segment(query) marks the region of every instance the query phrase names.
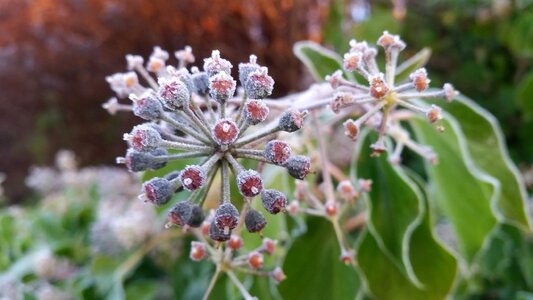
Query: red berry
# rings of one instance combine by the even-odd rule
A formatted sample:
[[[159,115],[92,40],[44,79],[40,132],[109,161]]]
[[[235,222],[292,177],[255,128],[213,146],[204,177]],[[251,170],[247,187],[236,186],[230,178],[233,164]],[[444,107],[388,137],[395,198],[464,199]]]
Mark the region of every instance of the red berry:
[[[189,191],[193,191],[201,187],[205,184],[206,179],[206,175],[202,167],[194,165],[190,165],[185,167],[180,174],[179,178],[182,185],[185,189]]]
[[[259,194],[263,189],[263,185],[262,180],[258,172],[251,170],[246,170],[248,171],[243,171],[238,174],[237,179],[237,184],[240,192],[243,196],[248,197],[253,197]]]
[[[233,143],[237,138],[239,134],[239,129],[236,123],[229,119],[219,119],[212,129],[212,135],[215,141],[220,145],[228,145]]]
[[[288,160],[291,155],[291,149],[288,143],[278,140],[273,140],[268,142],[265,146],[264,155],[265,158],[272,163],[279,165],[283,164]]]

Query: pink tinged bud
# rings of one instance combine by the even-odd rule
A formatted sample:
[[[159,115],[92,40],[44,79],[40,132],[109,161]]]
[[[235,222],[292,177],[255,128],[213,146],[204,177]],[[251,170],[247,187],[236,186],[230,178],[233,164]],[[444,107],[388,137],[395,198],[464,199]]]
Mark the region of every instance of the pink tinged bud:
[[[389,90],[389,89],[387,85],[384,80],[383,74],[381,72],[380,74],[371,76],[369,79],[370,87],[370,93],[372,97],[380,99],[381,98],[385,96]]]
[[[344,57],[343,66],[346,71],[353,72],[363,67],[363,62],[362,53],[358,51],[354,52],[349,52],[344,55]]]
[[[157,73],[165,69],[165,61],[157,57],[152,57],[154,56],[150,57],[146,67],[147,70],[151,72]]]
[[[260,193],[263,189],[263,185],[262,180],[259,173],[255,171],[250,169],[245,171],[240,172],[237,177],[237,185],[241,194],[246,197],[254,197]]]
[[[267,105],[263,101],[259,100],[249,100],[245,103],[244,110],[244,115],[245,119],[249,124],[254,125],[264,121],[267,117],[269,113],[269,109]]]
[[[398,35],[392,35],[387,32],[389,31],[384,31],[382,36],[378,39],[377,44],[381,46],[386,49],[389,48],[395,48],[399,50],[403,50],[406,46],[404,42],[402,41]]]
[[[205,184],[206,180],[206,176],[205,172],[202,167],[194,165],[190,165],[185,167],[180,174],[179,179],[185,189],[189,191],[193,191],[200,188]]]
[[[164,61],[167,61],[169,58],[169,53],[165,50],[158,46],[154,46],[153,49],[151,56],[152,57],[160,59]]]
[[[286,276],[283,271],[280,267],[276,267],[270,274],[273,279],[278,283],[279,283],[286,279]]]
[[[248,263],[251,268],[256,269],[261,269],[263,266],[264,258],[262,254],[258,252],[251,252],[248,257]]]
[[[327,216],[328,215],[329,217],[333,217],[337,215],[337,206],[335,202],[331,200],[329,202],[328,200],[325,204],[324,210]]]
[[[239,79],[240,83],[243,87],[246,86],[250,73],[260,70],[261,67],[257,64],[257,57],[254,55],[250,55],[250,59],[249,63],[240,63],[238,67],[239,71]]]
[[[335,113],[339,113],[341,108],[353,102],[352,94],[348,93],[337,93],[334,98],[330,104],[331,110]]]
[[[359,42],[355,41],[357,40],[351,39],[349,43],[350,48],[350,52],[360,51],[361,52],[365,51],[368,47],[367,41],[366,43],[365,41]]]
[[[102,104],[102,108],[104,108],[109,114],[113,115],[117,114],[116,113],[120,108],[120,103],[119,105],[118,100],[116,97],[112,97],[106,102]]]
[[[370,145],[370,147],[373,151],[372,156],[376,157],[379,156],[387,150],[384,143],[383,139],[379,139],[378,141]]]
[[[134,127],[130,134],[124,134],[124,140],[128,141],[133,149],[137,151],[144,152],[148,152],[152,151],[156,149],[161,145],[162,139],[158,131],[146,124],[142,124]]]
[[[262,213],[254,209],[250,209],[246,212],[245,219],[245,225],[247,230],[251,233],[259,232],[266,226],[267,222]]]
[[[290,203],[286,208],[287,212],[291,215],[294,216],[298,214],[299,210],[299,202],[298,200],[294,200],[290,202]]]
[[[420,68],[415,71],[409,75],[409,78],[414,85],[416,90],[420,92],[424,91],[428,88],[430,81],[427,76],[427,72],[426,72],[425,68]]]
[[[297,156],[291,156],[284,165],[284,166],[287,170],[291,176],[297,179],[303,180],[307,175],[310,171],[310,159],[307,157],[299,155],[295,155]]]
[[[367,193],[371,191],[372,184],[372,180],[368,179],[359,179],[358,182],[358,186],[361,191]]]
[[[209,82],[210,96],[220,103],[223,103],[233,96],[235,92],[236,88],[236,82],[231,75],[225,72],[220,72],[210,77]]]
[[[222,230],[225,235],[230,234],[230,230],[234,229],[238,225],[239,219],[239,213],[233,204],[229,203],[224,203],[217,208],[215,212],[214,223],[218,229]]]
[[[142,67],[144,61],[143,57],[138,55],[134,55],[128,54],[127,56],[126,54],[127,67],[129,70],[133,70],[139,67]]]
[[[431,105],[431,107],[426,114],[427,117],[430,123],[435,123],[440,120],[442,119],[442,109],[439,107],[435,105]]]
[[[265,238],[264,240],[263,238],[261,249],[269,255],[273,255],[273,254],[275,251],[277,242],[269,238]]]
[[[344,134],[351,139],[355,141],[355,139],[356,141],[360,131],[359,126],[354,120],[349,119],[343,123],[344,130]]]
[[[268,142],[265,146],[265,148],[263,156],[270,162],[274,164],[281,165],[285,164],[290,157],[292,152],[290,146],[286,142],[279,140],[273,140]]]
[[[271,95],[274,85],[274,81],[272,77],[268,75],[268,69],[265,67],[261,67],[261,69],[250,73],[244,87],[249,97],[253,99],[262,99],[267,97]]]
[[[160,118],[163,112],[163,108],[161,102],[151,93],[145,93],[140,97],[135,96],[137,95],[131,94],[129,99],[133,101],[133,111],[134,115],[149,121],[156,120]]]
[[[229,119],[219,119],[212,129],[212,136],[215,141],[220,145],[229,145],[233,143],[237,139],[239,134],[239,130],[237,124],[233,121]]]
[[[450,102],[456,97],[457,97],[459,93],[457,92],[451,84],[447,83],[445,84],[444,84],[443,88],[445,95],[447,101]]]
[[[143,201],[150,202],[156,205],[160,205],[164,204],[168,202],[172,196],[174,192],[171,184],[167,179],[161,178],[156,177],[144,183],[142,188],[143,192],[140,197]]]
[[[281,192],[276,190],[270,189],[261,191],[261,197],[263,206],[269,213],[274,214],[284,211],[287,204],[287,199],[285,195]]]
[[[185,46],[185,48],[181,50],[176,51],[174,54],[177,59],[186,63],[194,63],[195,61],[195,57],[192,52],[192,48],[189,46]]]
[[[123,98],[127,96],[128,96],[131,91],[125,85],[124,77],[124,73],[116,73],[109,76],[106,76],[106,80],[110,86],[111,89],[116,93],[119,98]]]
[[[183,106],[188,105],[191,96],[186,84],[177,77],[173,76],[169,78],[159,77],[159,86],[158,94],[164,106],[169,109],[174,111],[182,108]]]
[[[341,196],[342,198],[347,200],[351,199],[357,194],[355,189],[350,180],[341,180],[337,186],[337,190]]]
[[[337,89],[341,84],[343,78],[341,70],[338,70],[333,73],[333,74],[325,76],[325,80],[330,83],[330,84],[333,89]]]
[[[220,72],[224,72],[228,74],[231,74],[232,64],[227,60],[220,57],[220,51],[216,50],[213,50],[210,58],[204,59],[204,71],[206,71],[209,77],[211,77]]]
[[[305,119],[308,113],[307,109],[304,111],[294,110],[290,110],[283,113],[279,120],[278,127],[282,130],[288,132],[294,132],[298,130],[303,127]]]
[[[206,247],[204,243],[195,241],[192,241],[191,243],[190,258],[191,260],[196,261],[200,261],[206,257]]]
[[[234,251],[240,249],[243,245],[243,241],[241,237],[236,235],[231,235],[230,239],[227,244],[228,247]]]

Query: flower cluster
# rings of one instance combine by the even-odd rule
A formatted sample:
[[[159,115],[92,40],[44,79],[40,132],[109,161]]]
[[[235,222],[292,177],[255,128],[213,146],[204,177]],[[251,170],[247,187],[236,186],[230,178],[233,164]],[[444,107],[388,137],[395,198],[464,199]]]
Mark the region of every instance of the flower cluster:
[[[376,156],[388,150],[385,144],[385,135],[391,136],[396,142],[396,147],[391,157],[392,162],[399,162],[400,155],[404,147],[409,148],[432,162],[436,161],[436,156],[430,148],[418,144],[410,139],[407,131],[401,128],[399,122],[405,115],[405,110],[398,109],[399,107],[425,115],[430,123],[437,124],[442,118],[442,109],[434,104],[428,107],[419,104],[418,99],[441,98],[452,101],[458,94],[451,84],[446,83],[441,90],[428,90],[430,81],[424,68],[417,69],[409,75],[407,82],[396,84],[396,76],[403,70],[403,66],[398,66],[399,53],[407,46],[397,35],[391,35],[386,30],[376,43],[385,50],[385,73],[380,72],[376,59],[378,51],[364,42],[350,41],[350,51],[344,55],[343,67],[345,72],[356,72],[367,80],[368,85],[363,85],[343,78],[343,71],[339,70],[326,78],[333,88],[338,91],[330,105],[334,113],[338,113],[343,109],[347,107],[349,112],[363,112],[357,120],[349,119],[343,124],[346,135],[354,140],[358,138],[362,125],[366,125],[377,130],[379,136],[377,141],[371,146]],[[437,126],[437,130],[442,131],[445,127]]]

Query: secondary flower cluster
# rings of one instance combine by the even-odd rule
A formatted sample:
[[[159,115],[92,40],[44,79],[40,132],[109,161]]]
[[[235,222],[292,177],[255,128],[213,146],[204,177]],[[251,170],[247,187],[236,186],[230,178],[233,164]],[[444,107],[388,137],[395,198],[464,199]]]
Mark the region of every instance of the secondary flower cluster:
[[[417,144],[410,139],[406,131],[398,125],[402,115],[402,111],[397,109],[399,107],[416,112],[425,114],[430,123],[437,123],[442,117],[442,109],[434,104],[428,107],[418,105],[417,99],[442,98],[452,101],[458,94],[451,84],[446,83],[441,90],[428,90],[430,81],[424,68],[417,69],[410,74],[407,82],[396,84],[396,78],[402,67],[397,67],[399,54],[407,45],[396,35],[391,35],[386,30],[376,43],[385,50],[385,73],[380,72],[376,59],[378,51],[364,42],[350,41],[350,51],[344,55],[343,67],[345,72],[357,72],[367,80],[368,85],[363,85],[343,78],[343,71],[339,70],[326,78],[334,89],[339,91],[330,105],[334,112],[339,113],[344,107],[363,113],[357,120],[349,119],[343,125],[347,136],[355,140],[359,135],[362,124],[375,128],[379,135],[378,140],[371,146],[376,156],[387,150],[385,143],[385,135],[390,135],[396,142],[396,147],[391,160],[398,163],[400,154],[404,146],[409,148],[431,161],[435,161],[436,157],[431,149]],[[443,126],[437,126],[438,131],[444,130]]]
[[[117,158],[117,162],[125,164],[129,170],[135,172],[160,168],[170,161],[188,158],[204,158],[198,163],[169,173],[163,177],[156,177],[144,183],[140,198],[156,205],[166,204],[176,192],[185,190],[191,192],[189,199],[175,204],[168,213],[168,226],[200,227],[204,221],[203,206],[207,193],[217,173],[221,175],[221,198],[208,231],[209,238],[221,242],[230,240],[232,231],[239,223],[240,215],[230,198],[230,168],[234,173],[240,194],[245,197],[247,206],[255,196],[260,196],[265,210],[274,215],[284,210],[287,203],[285,195],[279,191],[265,188],[260,175],[256,170],[246,168],[237,160],[243,158],[284,167],[294,178],[303,179],[310,170],[310,160],[306,157],[292,154],[291,147],[285,142],[274,138],[280,132],[295,132],[303,126],[306,111],[286,110],[277,118],[247,135],[247,128],[261,124],[267,119],[270,110],[262,99],[269,96],[273,90],[274,80],[268,74],[268,69],[257,64],[256,57],[252,55],[249,62],[238,64],[239,80],[244,90],[241,94],[241,99],[234,99],[237,83],[231,75],[232,63],[221,57],[218,50],[213,51],[211,57],[205,59],[202,72],[194,66],[190,71],[185,67],[196,60],[189,46],[174,54],[179,62],[178,68],[167,64],[169,53],[156,46],[145,67],[142,57],[130,55],[126,57],[131,72],[112,75],[106,79],[119,97],[128,96],[133,105],[119,104],[115,97],[103,105],[111,114],[119,110],[132,110],[135,115],[148,121],[143,124],[135,126],[131,132],[123,136],[130,146],[125,156]],[[249,208],[244,217],[245,225],[249,232],[260,232],[267,223],[261,212]],[[138,75],[147,83],[148,87],[141,85]],[[149,73],[157,75],[157,82]]]

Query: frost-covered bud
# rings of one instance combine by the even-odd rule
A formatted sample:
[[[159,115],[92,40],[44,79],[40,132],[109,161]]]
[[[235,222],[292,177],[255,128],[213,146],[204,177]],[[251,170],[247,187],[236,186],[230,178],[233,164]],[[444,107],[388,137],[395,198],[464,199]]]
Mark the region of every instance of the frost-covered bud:
[[[246,212],[245,219],[245,225],[247,230],[251,233],[259,232],[260,231],[266,226],[267,222],[262,213],[254,209],[250,209]]]
[[[450,102],[456,97],[457,97],[459,93],[457,92],[451,84],[447,83],[445,83],[443,87],[443,88],[445,95],[447,101]]]
[[[171,198],[174,192],[174,189],[171,183],[167,180],[163,178],[155,177],[148,181],[143,184],[143,194],[139,197],[146,201],[150,202],[156,205],[161,205],[167,203]]]
[[[236,181],[237,181],[237,185],[241,194],[246,197],[253,197],[259,194],[263,189],[263,185],[262,180],[259,173],[255,171],[250,169],[250,170],[243,171],[238,174]]]
[[[264,258],[262,254],[256,251],[252,252],[251,252],[248,257],[248,264],[251,268],[256,269],[261,269],[263,266]]]
[[[336,216],[337,214],[337,206],[335,202],[335,201],[330,200],[325,203],[324,210],[327,216],[332,217]]]
[[[406,46],[404,42],[402,41],[398,35],[391,35],[388,31],[384,31],[382,36],[378,39],[377,44],[381,46],[386,49],[391,48],[395,48],[399,50],[403,50]]]
[[[166,162],[161,162],[154,159],[157,156],[163,155],[167,155],[169,153],[163,148],[158,148],[148,153],[144,152],[139,152],[132,149],[128,150],[124,158],[117,158],[117,163],[124,163],[130,172],[139,172],[151,169],[155,170],[164,167],[166,164]]]
[[[304,111],[294,110],[290,110],[283,113],[279,120],[278,127],[282,130],[288,132],[294,132],[298,130],[303,127],[305,119],[308,113],[307,109]]]
[[[286,276],[283,271],[280,267],[276,267],[270,274],[271,277],[278,283],[279,283],[286,279]]]
[[[325,76],[325,80],[330,83],[330,84],[333,89],[337,89],[341,84],[343,78],[343,74],[341,70],[337,70],[333,74]]]
[[[360,131],[359,126],[354,120],[349,119],[343,123],[344,130],[344,134],[354,141],[358,139],[357,138],[359,134]]]
[[[368,47],[368,43],[365,41],[358,42],[354,39],[353,39],[349,41],[350,51],[353,52],[358,51],[362,52],[366,50]]]
[[[130,134],[124,134],[124,140],[128,141],[133,149],[137,151],[144,152],[150,152],[158,148],[162,142],[162,138],[158,131],[153,128],[147,124],[142,124],[134,127]]]
[[[272,77],[268,75],[268,68],[264,67],[261,67],[260,70],[255,71],[250,73],[244,87],[249,97],[253,99],[262,99],[267,97],[271,95],[274,85],[274,81]]]
[[[297,179],[303,180],[307,175],[310,171],[310,160],[308,157],[300,155],[295,155],[297,156],[291,156],[284,165],[284,166],[287,170],[291,176]]]
[[[218,50],[213,50],[210,58],[204,59],[204,64],[203,68],[207,73],[210,77],[211,77],[220,72],[224,72],[228,74],[231,74],[231,68],[233,67],[231,63],[227,60],[220,57],[220,51]]]
[[[150,57],[148,62],[147,63],[146,69],[151,72],[157,73],[162,71],[165,67],[165,61],[160,58],[152,56],[153,57]]]
[[[190,258],[191,260],[196,261],[200,261],[206,257],[206,253],[207,253],[206,249],[206,245],[202,242],[192,241],[191,243]]]
[[[226,233],[225,230],[227,229],[220,229],[220,228],[216,226],[214,222],[212,222],[209,227],[209,229],[208,234],[211,239],[215,241],[224,242],[229,240],[231,236],[231,232],[228,228]]]
[[[362,54],[359,50],[354,52],[349,52],[344,55],[343,66],[343,67],[346,71],[353,72],[363,67],[363,59]]]
[[[230,239],[227,244],[227,246],[231,249],[235,251],[239,249],[243,246],[243,241],[241,237],[237,235],[231,235]]]
[[[442,119],[442,109],[439,107],[435,105],[431,105],[430,109],[427,111],[426,115],[430,123],[435,123],[440,120]]]
[[[261,251],[265,252],[269,255],[273,255],[274,251],[275,253],[277,241],[273,240],[269,238],[264,238],[262,242]]]
[[[336,93],[334,98],[330,104],[331,110],[335,113],[339,113],[341,109],[342,108],[349,104],[353,103],[353,98],[351,93],[347,93],[343,92],[344,93]]]
[[[126,54],[127,67],[129,70],[133,70],[139,67],[142,67],[144,60],[142,56],[138,55],[134,55],[128,54],[127,56]]]
[[[135,86],[139,85],[139,83],[137,73],[133,72],[126,72],[123,77],[124,85],[127,89],[130,89],[134,87]]]
[[[294,200],[290,202],[289,205],[287,205],[286,209],[289,214],[293,216],[297,215],[299,211],[299,202],[298,200]]]
[[[420,68],[415,71],[409,75],[409,78],[415,87],[415,89],[419,92],[425,91],[429,86],[430,81],[427,76],[427,73],[425,68]]]
[[[209,78],[209,82],[210,96],[214,99],[220,103],[225,103],[228,99],[234,95],[236,88],[236,82],[231,75],[225,72],[219,72]]]
[[[279,165],[283,165],[288,160],[291,155],[291,149],[288,143],[280,140],[272,140],[265,145],[265,149],[263,155],[269,162]]]
[[[159,46],[154,46],[153,49],[151,56],[151,57],[158,58],[164,61],[167,61],[169,58],[169,52],[163,49]]]
[[[239,213],[233,204],[229,203],[224,203],[218,207],[215,212],[214,223],[219,229],[223,230],[224,234],[229,234],[231,230],[235,228],[238,224],[239,220]]]
[[[122,73],[116,73],[109,76],[106,76],[106,80],[110,86],[111,89],[116,93],[119,98],[123,98],[127,96],[128,95],[130,91],[125,87],[124,80],[124,74]]]
[[[348,200],[352,199],[353,197],[357,195],[357,193],[354,187],[350,181],[351,180],[343,180],[339,182],[337,186],[337,190],[343,199]]]
[[[239,134],[239,129],[236,123],[230,119],[219,119],[215,124],[212,129],[212,136],[215,141],[220,145],[229,145],[233,143],[238,138]]]
[[[368,179],[359,179],[358,181],[358,185],[359,189],[363,192],[367,192],[367,193],[371,191],[372,184],[372,180]]]
[[[192,52],[192,47],[187,45],[187,46],[184,47],[184,49],[180,50],[174,52],[175,57],[180,61],[191,64],[195,62],[195,57],[193,53]]]
[[[370,93],[372,97],[377,98],[381,98],[385,96],[389,90],[389,88],[385,82],[384,80],[384,76],[381,72],[379,74],[371,76],[369,79],[370,87]]]
[[[158,91],[158,95],[161,99],[164,106],[169,109],[174,111],[179,109],[188,104],[191,96],[188,88],[185,83],[175,76],[173,76],[168,78],[164,77],[160,77],[158,81],[160,86]]]
[[[199,93],[197,94],[204,96],[205,94],[206,96],[209,91],[209,78],[206,72],[194,72],[194,70],[193,69],[192,78],[192,79],[194,87],[194,92]]]
[[[172,74],[182,81],[187,87],[187,88],[191,94],[192,93],[196,90],[195,89],[193,81],[192,76],[189,71],[185,68],[181,68],[181,69],[174,71]]]
[[[188,201],[181,201],[175,204],[172,209],[168,212],[167,219],[169,225],[185,226],[186,225],[193,227],[198,227],[201,225],[205,218],[201,207],[187,200]]]
[[[264,121],[267,117],[269,113],[269,109],[267,105],[263,101],[259,100],[248,100],[244,105],[244,117],[247,122],[252,125],[256,125],[257,124]]]
[[[118,110],[119,112],[121,106],[118,102],[118,99],[115,97],[111,97],[113,98],[107,99],[109,100],[102,104],[102,108],[106,110],[110,115],[115,115]]]
[[[340,259],[343,263],[347,265],[354,262],[355,251],[351,249],[342,249],[340,257]]]
[[[260,70],[260,66],[256,63],[258,58],[254,55],[250,55],[250,61],[247,63],[241,63],[238,65],[239,73],[239,79],[241,86],[245,86],[249,77],[249,75],[253,72]]]
[[[152,92],[146,92],[142,96],[138,97],[134,94],[130,94],[129,98],[133,101],[133,111],[134,115],[149,121],[156,120],[160,118],[163,112],[163,108],[161,103]]]
[[[287,204],[287,199],[285,195],[281,192],[277,190],[267,189],[262,191],[261,195],[262,201],[262,205],[269,213],[274,214],[284,211]]]
[[[193,191],[200,188],[205,184],[206,180],[206,174],[203,168],[199,166],[195,165],[189,165],[184,168],[180,174],[179,179],[185,189],[189,191]]]

